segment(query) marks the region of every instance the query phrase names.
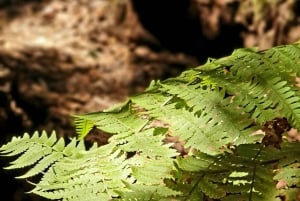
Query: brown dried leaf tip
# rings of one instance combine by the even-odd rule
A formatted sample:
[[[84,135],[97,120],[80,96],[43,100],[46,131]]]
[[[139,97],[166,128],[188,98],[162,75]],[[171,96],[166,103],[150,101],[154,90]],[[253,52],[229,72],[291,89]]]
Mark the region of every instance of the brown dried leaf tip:
[[[265,135],[262,141],[262,144],[265,146],[273,146],[276,148],[280,149],[280,145],[282,142],[282,134],[290,130],[292,128],[285,117],[282,118],[278,117],[277,117],[273,119],[273,120],[265,122],[262,129],[265,133]]]

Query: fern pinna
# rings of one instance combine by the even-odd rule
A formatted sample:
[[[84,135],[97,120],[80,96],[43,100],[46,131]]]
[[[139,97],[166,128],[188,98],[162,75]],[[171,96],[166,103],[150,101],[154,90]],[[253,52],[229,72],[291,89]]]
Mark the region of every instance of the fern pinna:
[[[127,101],[104,111],[85,114],[72,115],[78,136],[66,144],[64,139],[57,139],[55,133],[48,135],[44,132],[40,134],[36,133],[31,137],[27,133],[22,137],[16,137],[0,148],[2,156],[19,156],[6,169],[13,169],[29,167],[29,171],[18,177],[22,179],[40,175],[40,181],[34,184],[31,192],[50,199],[65,200],[144,200],[188,200],[192,201],[219,200],[225,201],[296,200],[300,192],[300,142],[289,140],[285,133],[291,128],[300,129],[300,95],[298,86],[298,79],[300,71],[300,45],[296,44],[279,46],[263,51],[252,49],[237,49],[230,56],[218,59],[209,59],[206,64],[183,72],[180,76],[160,81],[153,81],[143,93],[129,97]],[[106,145],[99,146],[95,145],[88,149],[84,145],[84,138],[94,127],[111,135]],[[189,152],[182,154],[173,146],[173,142],[167,139],[171,136],[177,136]]]

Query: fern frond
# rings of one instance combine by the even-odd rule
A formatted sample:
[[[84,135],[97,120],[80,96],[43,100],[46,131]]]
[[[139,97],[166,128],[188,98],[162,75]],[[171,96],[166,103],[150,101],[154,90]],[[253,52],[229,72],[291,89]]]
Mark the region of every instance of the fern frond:
[[[31,192],[50,199],[71,200],[189,200],[248,200],[254,201],[267,200],[274,201],[282,197],[293,200],[300,186],[300,155],[297,143],[285,142],[280,145],[281,149],[277,149],[262,142],[264,135],[253,135],[266,122],[278,117],[286,117],[288,122],[295,128],[300,129],[300,93],[296,81],[300,74],[300,44],[293,44],[260,51],[252,49],[238,49],[229,56],[218,59],[209,59],[206,64],[186,71],[177,77],[161,81],[153,81],[143,93],[130,97],[126,102],[104,111],[73,116],[79,140],[75,138],[66,144],[64,140],[56,138],[55,133],[51,135],[35,133],[32,137],[25,134],[0,147],[0,153],[4,156],[19,156],[10,164],[9,169],[33,167],[18,178],[28,178],[42,173],[42,177]],[[83,139],[94,127],[111,135],[107,144],[99,147],[94,146],[86,150]],[[186,148],[190,148],[188,154],[182,157],[165,138],[170,135],[178,136]],[[284,187],[276,187],[277,181],[285,181]]]
[[[54,167],[54,172],[55,176],[53,181],[51,181],[46,173],[41,183],[37,184],[35,188],[31,192],[52,199],[57,199],[70,200],[84,198],[82,195],[96,195],[100,197],[105,197],[107,201],[113,197],[119,196],[113,191],[124,188],[122,180],[126,180],[129,174],[129,170],[126,166],[125,158],[124,155],[120,157],[112,159],[97,157],[87,160],[74,161],[62,161],[61,163],[57,163]],[[75,163],[78,167],[73,167]]]
[[[180,194],[179,192],[172,190],[164,186],[147,185],[133,184],[126,183],[126,188],[127,186],[128,191],[123,192],[119,192],[122,198],[119,200],[126,201],[133,201],[131,200],[140,201],[146,201],[157,200],[164,201],[172,200],[170,197]]]
[[[114,151],[114,144],[104,146],[99,149],[94,147],[87,151],[82,141],[78,143],[76,139],[71,140],[69,144],[65,146],[63,139],[57,140],[54,132],[48,139],[45,132],[40,136],[36,133],[29,139],[27,134],[22,138],[16,139],[1,147],[2,153],[10,154],[15,152],[8,152],[14,144],[18,143],[18,145],[23,147],[23,155],[16,159],[9,168],[12,169],[28,166],[34,166],[27,172],[17,178],[28,178],[42,173],[42,178],[40,182],[36,184],[34,189],[30,192],[51,199],[73,200],[78,199],[85,194],[94,194],[100,197],[110,198],[118,195],[113,191],[116,189],[122,189],[124,185],[121,180],[133,181],[128,178],[130,170],[125,160],[126,158],[125,154]],[[23,142],[17,142],[18,140]]]
[[[296,44],[278,46],[273,48],[266,51],[265,56],[266,58],[270,58],[271,62],[275,64],[279,67],[279,72],[291,72],[289,73],[295,72],[297,77],[299,77],[300,75],[300,69],[297,67],[300,65],[299,60],[300,59],[299,52],[300,52],[299,43],[294,43]]]
[[[71,116],[73,117],[73,123],[75,127],[76,132],[79,138],[79,139],[83,139],[93,128],[95,124],[95,120],[92,118],[96,118],[97,117],[97,113],[95,113],[93,114],[75,115]]]
[[[163,136],[157,139],[153,138],[154,134],[158,134],[153,127],[138,134],[141,136],[130,136],[127,141],[120,144],[115,144],[119,141],[112,139],[110,144],[98,148],[94,147],[86,151],[83,142],[72,139],[70,143],[65,146],[62,139],[50,144],[49,141],[53,142],[53,135],[47,140],[44,134],[41,136],[34,135],[34,140],[28,139],[26,150],[14,163],[10,169],[13,169],[27,165],[34,165],[27,173],[17,178],[27,178],[42,173],[41,181],[35,185],[35,188],[30,192],[51,199],[74,200],[85,200],[84,194],[90,195],[91,199],[101,198],[108,200],[119,196],[116,190],[122,191],[126,191],[124,181],[130,184],[135,183],[141,185],[149,184],[149,175],[152,174],[151,183],[156,189],[165,189],[164,192],[174,192],[166,187],[162,181],[166,178],[170,178],[173,167],[173,158],[178,154],[167,144],[163,144]],[[126,152],[137,152],[128,161]],[[10,149],[11,144],[9,143],[0,148],[5,152],[6,148]],[[39,139],[50,146],[45,146],[45,144],[39,144]],[[48,151],[41,154],[44,146]],[[143,146],[148,141],[149,147]],[[30,159],[30,164],[25,160]],[[118,145],[121,148],[117,149]]]
[[[71,141],[71,143],[66,146],[62,153],[64,153],[64,157],[52,164],[47,171],[43,173],[43,177],[39,183],[35,184],[35,188],[31,192],[50,199],[75,200],[87,200],[83,195],[87,195],[91,197],[91,199],[101,198],[108,200],[119,195],[115,193],[116,188],[119,190],[124,188],[123,181],[134,182],[129,176],[131,171],[126,162],[126,155],[119,152],[115,152],[113,144],[106,145],[99,148],[93,148],[89,150],[83,150],[78,143],[73,143],[77,141]]]
[[[52,153],[52,147],[54,144],[57,136],[54,131],[48,139],[46,132],[43,132],[40,137],[37,131],[31,138],[27,137],[30,135],[26,134],[25,133],[24,137],[15,138],[7,144],[1,147],[1,154],[4,154],[8,156],[12,156],[22,154],[5,169],[14,169],[27,167],[32,165],[36,165],[22,176],[16,178],[26,178],[34,176],[40,173],[47,168],[54,162],[62,158],[62,154],[58,153]],[[14,149],[16,150],[12,150],[12,146],[17,146],[19,147]]]
[[[195,193],[204,195],[210,198],[225,200],[250,200],[254,201],[265,200],[275,200],[279,193],[276,189],[273,179],[274,174],[271,168],[275,161],[279,160],[280,156],[275,156],[270,152],[269,148],[264,148],[259,145],[252,144],[250,145],[239,145],[233,154],[224,154],[216,156],[211,156],[201,153],[185,158],[177,160],[179,171],[185,171],[177,174],[186,176],[182,178],[176,178],[173,183],[169,182],[170,186],[177,186],[177,182],[183,182],[190,187],[179,187],[186,190],[183,196],[187,200],[195,194]],[[181,180],[189,180],[193,178],[193,182],[189,183],[189,184]]]
[[[278,188],[280,189],[281,195],[281,196],[285,197],[286,200],[293,200],[297,197],[298,197],[300,189],[300,157],[300,152],[299,148],[300,144],[299,142],[293,142],[291,143],[283,143],[282,145],[281,158],[278,164],[278,168],[275,175],[274,180],[275,180],[282,183]]]
[[[248,117],[241,118],[241,115],[247,116],[247,114],[241,114],[238,116],[232,115],[232,110],[225,100],[224,102],[224,92],[216,90],[204,90],[188,83],[176,82],[176,80],[171,80],[169,85],[163,84],[161,89],[163,93],[162,95],[153,93],[149,94],[143,94],[139,96],[135,96],[132,100],[134,104],[141,106],[147,110],[146,114],[167,124],[171,133],[180,137],[181,140],[185,142],[186,147],[194,148],[210,154],[215,153],[219,153],[226,144],[233,143],[239,144],[248,141],[249,143],[258,140],[249,135],[257,129],[250,126],[252,122]],[[204,141],[207,143],[200,143]],[[201,97],[207,97],[204,99]],[[154,100],[151,102],[148,100]]]
[[[87,127],[91,128],[94,126],[103,131],[109,133],[114,134],[118,134],[122,133],[123,136],[129,135],[138,131],[147,121],[147,119],[143,119],[137,116],[133,110],[130,110],[130,104],[128,104],[121,110],[117,112],[113,111],[105,112],[100,112],[89,114],[82,115],[75,118],[75,122],[77,129],[78,134],[81,139],[88,133],[83,130],[88,131]]]
[[[73,119],[73,123],[75,127],[75,130],[77,134],[79,139],[82,139],[92,130],[96,123],[98,121],[101,119],[100,115],[104,113],[101,110],[100,112],[96,112],[83,114],[70,115]],[[126,101],[126,102],[118,104],[104,111],[107,113],[109,112],[113,113],[117,113],[121,111],[128,103],[128,101]]]

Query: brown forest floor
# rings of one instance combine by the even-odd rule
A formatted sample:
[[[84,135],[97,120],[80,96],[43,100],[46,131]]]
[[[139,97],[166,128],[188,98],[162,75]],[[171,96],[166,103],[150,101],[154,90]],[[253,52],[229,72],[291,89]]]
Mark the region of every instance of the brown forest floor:
[[[202,64],[209,57],[216,58],[230,54],[235,48],[256,46],[263,49],[282,44],[286,44],[297,41],[300,36],[300,4],[293,0],[273,1],[257,1],[257,5],[252,5],[250,0],[166,0],[162,1],[144,0],[42,0],[30,1],[13,0],[0,8],[0,142],[4,143],[10,139],[12,135],[21,135],[24,131],[43,130],[50,131],[54,128],[62,137],[75,135],[69,114],[99,111],[123,100],[128,96],[142,91],[154,79],[163,79],[177,75],[185,69]],[[0,169],[1,184],[7,186],[6,194],[0,196],[6,200],[19,201],[43,199],[23,194],[28,187],[22,183],[14,180],[10,174],[3,174]],[[6,161],[0,161],[0,167],[4,165]]]

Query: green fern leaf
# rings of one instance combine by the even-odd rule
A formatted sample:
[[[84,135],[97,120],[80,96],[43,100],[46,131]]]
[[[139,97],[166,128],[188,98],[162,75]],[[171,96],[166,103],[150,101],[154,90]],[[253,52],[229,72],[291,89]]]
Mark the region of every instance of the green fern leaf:
[[[177,77],[161,81],[153,81],[143,93],[131,97],[125,102],[104,111],[73,116],[78,139],[73,138],[67,145],[62,137],[58,140],[54,132],[49,137],[45,131],[41,135],[36,131],[31,138],[27,133],[22,137],[13,138],[9,143],[0,147],[0,154],[4,156],[17,156],[16,160],[11,163],[8,169],[30,167],[30,170],[19,178],[27,178],[40,174],[42,178],[31,192],[50,199],[67,200],[190,200],[204,201],[208,199],[229,200],[274,201],[282,197],[294,200],[299,188],[300,174],[298,170],[300,166],[299,143],[284,142],[280,144],[281,150],[270,146],[265,146],[262,142],[263,135],[254,135],[265,122],[277,117],[286,117],[290,125],[300,130],[300,93],[296,81],[300,74],[300,51],[299,44],[293,44],[260,51],[253,49],[237,49],[229,56],[219,59],[210,59],[203,65],[186,71]],[[110,134],[108,144],[99,147],[95,145],[87,150],[82,139],[94,128]],[[177,136],[183,145],[190,150],[183,158],[165,138],[170,135]],[[284,180],[285,185],[279,188],[276,183]]]
[[[299,169],[300,165],[300,154],[299,147],[300,143],[299,142],[287,143],[287,142],[282,144],[281,158],[280,159],[278,166],[278,170],[276,171],[276,175],[274,176],[274,180],[281,182],[281,185],[277,187],[279,188],[281,192],[281,196],[285,197],[286,200],[296,200],[299,194],[300,180],[300,173]]]
[[[55,131],[51,134],[50,138],[46,138],[48,137],[44,131],[40,137],[39,137],[37,132],[36,131],[32,138],[28,138],[29,135],[25,133],[24,138],[16,138],[7,144],[1,147],[2,151],[2,154],[7,154],[5,155],[11,156],[18,155],[23,152],[24,153],[15,160],[16,161],[11,162],[10,166],[6,167],[6,169],[11,169],[22,168],[33,165],[34,164],[42,158],[48,156],[52,151],[51,146],[53,145],[55,136]],[[46,169],[49,165],[50,164],[43,160],[44,163],[40,163],[45,167],[39,166],[41,170]],[[40,173],[40,171],[36,171],[32,169],[31,170],[29,175],[33,176],[34,175]],[[11,147],[12,146],[16,146],[16,142],[18,146],[18,148],[13,151]],[[19,178],[28,178],[24,175]]]
[[[73,117],[73,122],[75,126],[76,132],[78,135],[80,139],[82,139],[91,131],[95,124],[95,120],[94,122],[93,118],[97,117],[97,113],[93,114],[75,115],[71,116]]]
[[[14,161],[13,162],[12,161],[10,166],[6,167],[6,169],[12,169],[23,168],[32,165],[37,161],[43,157],[46,156],[51,153],[51,149],[52,148],[40,146],[42,145],[32,143],[32,145],[31,146],[27,148],[26,152]],[[27,144],[29,143],[25,143]],[[25,146],[24,144],[23,146]],[[25,145],[27,146],[29,145]]]
[[[209,197],[214,199],[218,199],[224,197],[226,195],[226,191],[219,186],[215,184],[211,181],[206,178],[202,178],[204,179],[201,179],[198,185],[202,192]]]
[[[92,199],[101,198],[108,200],[119,195],[114,191],[117,189],[119,190],[124,188],[123,181],[134,182],[128,178],[130,171],[125,160],[125,155],[118,152],[114,152],[114,148],[113,144],[108,144],[110,145],[103,146],[97,149],[91,149],[84,152],[81,150],[79,155],[76,146],[73,150],[71,157],[65,157],[53,164],[47,172],[45,172],[41,181],[34,186],[36,186],[31,192],[50,199],[75,200],[86,199],[81,195],[90,195]],[[73,145],[69,146],[73,148]]]
[[[246,200],[276,200],[276,197],[279,196],[279,191],[275,189],[275,184],[273,180],[273,173],[271,168],[274,163],[280,159],[280,154],[273,156],[269,148],[264,148],[259,145],[241,145],[236,148],[235,154],[225,154],[214,156],[213,157],[206,154],[201,153],[178,160],[179,171],[189,171],[186,173],[182,173],[178,175],[185,175],[185,181],[194,178],[193,188],[189,187],[185,194],[188,197],[193,195],[194,191],[200,191],[205,195],[211,198],[217,198],[223,200],[237,199]],[[193,172],[188,173],[191,169]]]
[[[162,200],[160,201],[167,200],[172,200],[171,198],[167,199],[167,197],[171,197],[176,195],[180,193],[164,186],[147,185],[133,184],[125,183],[128,190],[128,191],[123,192],[119,192],[122,198],[119,200],[126,201],[133,201],[133,200],[137,201],[141,201]]]

